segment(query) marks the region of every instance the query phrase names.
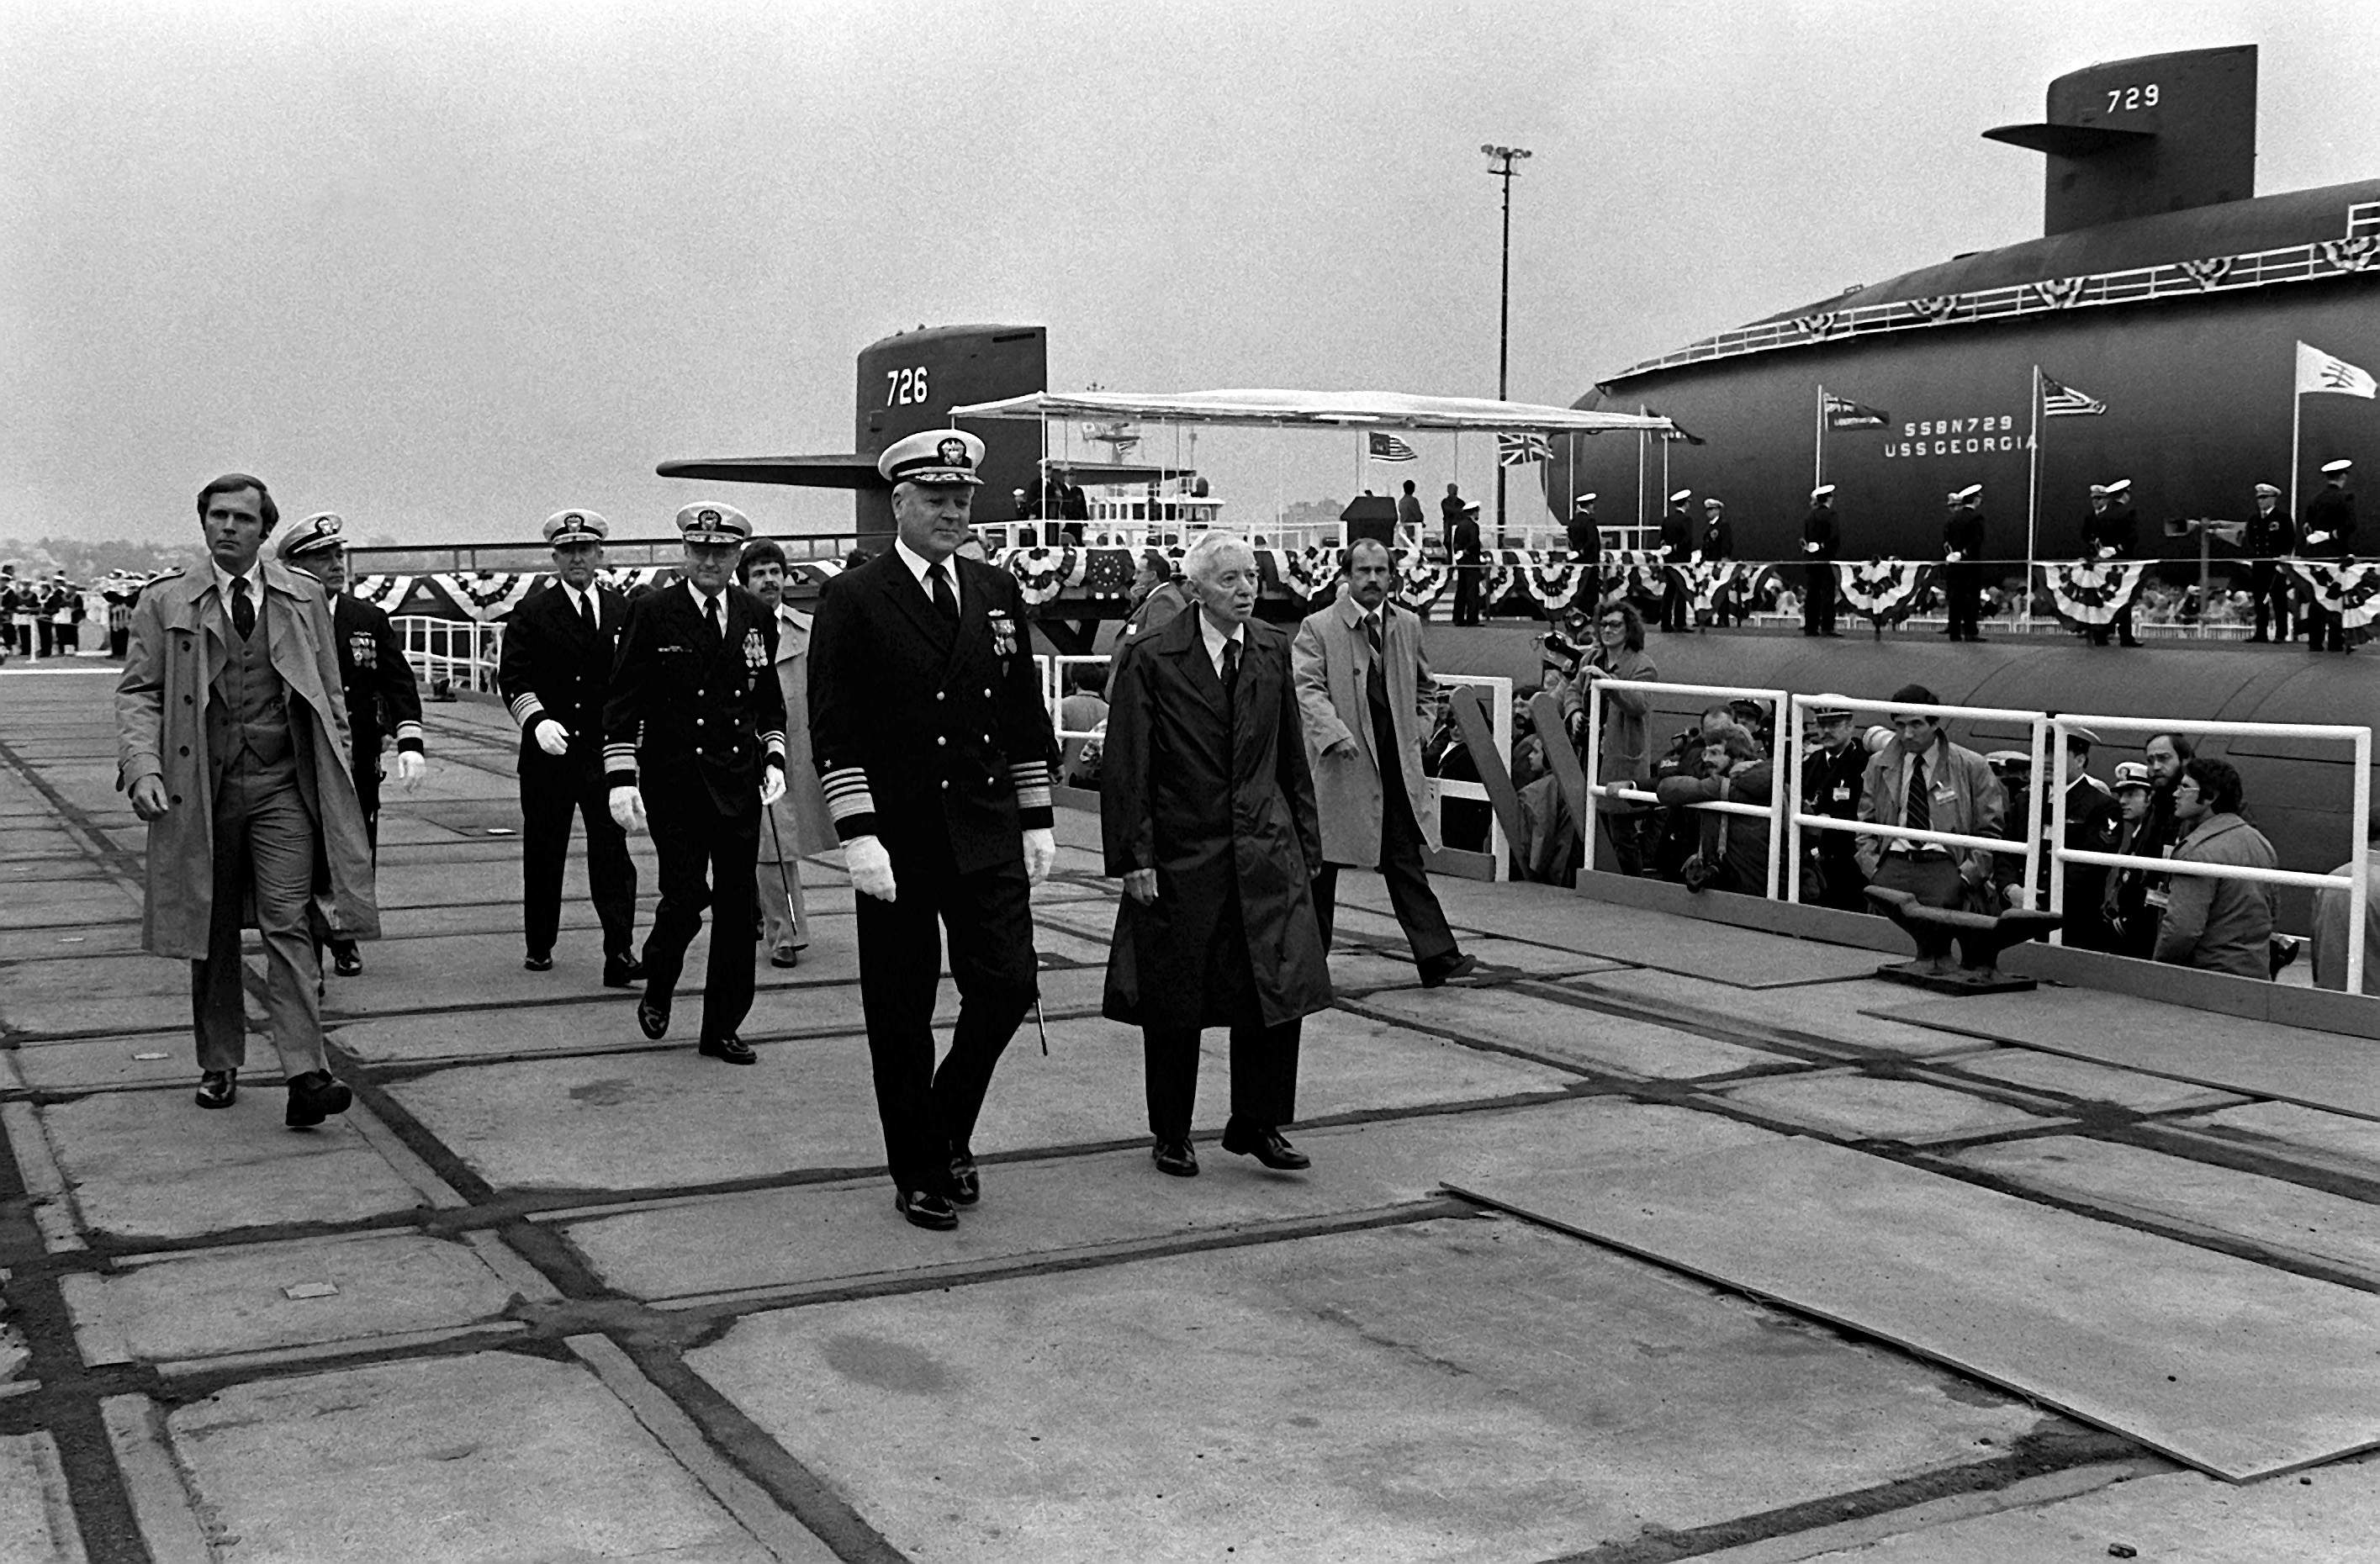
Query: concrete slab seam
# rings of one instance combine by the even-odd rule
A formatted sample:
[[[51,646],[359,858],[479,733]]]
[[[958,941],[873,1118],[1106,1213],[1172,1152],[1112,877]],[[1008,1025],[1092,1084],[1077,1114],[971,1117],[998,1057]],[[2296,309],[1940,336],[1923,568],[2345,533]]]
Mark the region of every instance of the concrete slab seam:
[[[201,1500],[190,1486],[188,1474],[173,1450],[163,1426],[163,1412],[144,1395],[125,1395],[104,1398],[101,1407],[103,1423],[143,1541],[153,1564],[212,1564],[214,1554],[199,1512]]]
[[[87,1248],[72,1194],[37,1111],[24,1103],[0,1103],[0,1130],[4,1128],[34,1218],[52,1252],[79,1251]]]

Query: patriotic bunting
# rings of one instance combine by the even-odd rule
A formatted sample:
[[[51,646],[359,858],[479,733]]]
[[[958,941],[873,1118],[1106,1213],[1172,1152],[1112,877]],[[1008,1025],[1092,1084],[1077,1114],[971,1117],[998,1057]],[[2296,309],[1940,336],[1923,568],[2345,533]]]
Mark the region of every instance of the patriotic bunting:
[[[2081,628],[2105,627],[2135,603],[2145,577],[2146,564],[2136,563],[2044,562],[2037,566],[2037,576],[2062,619]]]
[[[1017,578],[1022,596],[1027,606],[1038,607],[1053,600],[1068,586],[1079,584],[1088,564],[1081,552],[1072,547],[1035,547],[1006,550],[993,562]]]
[[[2289,569],[2325,611],[2338,613],[2344,628],[2362,628],[2380,618],[2380,563],[2338,563],[2289,560]]]
[[[412,591],[416,578],[408,574],[356,577],[348,583],[347,589],[360,600],[387,613],[395,613]]]
[[[1837,565],[1842,600],[1878,626],[1901,621],[1913,612],[1935,570],[1930,563],[1891,559]]]

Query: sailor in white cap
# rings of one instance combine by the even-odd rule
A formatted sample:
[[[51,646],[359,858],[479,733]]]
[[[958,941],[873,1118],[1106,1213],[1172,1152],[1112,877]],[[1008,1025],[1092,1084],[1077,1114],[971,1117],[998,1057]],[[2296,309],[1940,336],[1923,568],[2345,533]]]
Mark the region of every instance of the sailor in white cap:
[[[1454,574],[1454,596],[1450,623],[1457,626],[1479,624],[1483,616],[1486,556],[1479,520],[1480,505],[1475,503],[1465,503],[1452,530],[1450,563]]]
[[[965,431],[935,429],[892,443],[879,458],[879,472],[892,485],[896,540],[873,560],[828,582],[811,626],[808,715],[818,771],[855,889],[860,982],[878,1102],[897,1210],[914,1226],[946,1231],[982,1193],[970,1142],[997,1061],[1038,995],[1029,889],[1047,876],[1056,858],[1050,789],[1057,751],[1040,688],[1021,589],[1010,573],[953,556],[967,534],[984,443]],[[937,1068],[933,1014],[944,928],[961,1003],[949,1051]]]
[[[1820,696],[1810,706],[1810,720],[1816,725],[1815,743],[1803,758],[1799,770],[1803,812],[1844,820],[1857,819],[1864,776],[1870,758],[1868,747],[1859,742],[1853,709],[1839,697]],[[1856,834],[1851,831],[1823,830],[1806,834],[1803,900],[1852,912],[1868,912],[1864,893],[1866,880],[1858,865]]]
[[[1943,582],[1949,623],[1945,632],[1951,640],[1981,641],[1980,616],[1985,568],[1980,562],[1985,546],[1985,523],[1978,504],[1984,487],[1979,482],[1950,492],[1943,534]]]
[[[2254,607],[2254,624],[2250,642],[2288,641],[2293,638],[2291,616],[2292,581],[2280,561],[2296,550],[2295,527],[2288,511],[2280,504],[2282,491],[2267,481],[2253,485],[2254,512],[2245,525],[2241,547],[2250,560],[2251,595]]]
[[[2106,483],[2090,485],[2090,509],[2082,520],[2081,529],[2083,558],[2092,564],[2107,565],[2133,558],[2139,551],[2138,515],[2131,501],[2131,479],[2121,478]],[[2088,637],[2091,645],[2108,646],[2111,631],[2124,647],[2140,646],[2135,635],[2131,607],[2128,604],[2109,624],[2091,627]]]
[[[589,896],[601,927],[605,987],[625,988],[644,976],[634,949],[638,876],[623,830],[611,816],[602,761],[602,713],[611,687],[614,649],[627,615],[627,601],[618,590],[599,581],[609,527],[604,517],[590,509],[572,508],[552,513],[541,526],[554,569],[552,582],[528,597],[509,615],[499,655],[497,688],[521,734],[516,758],[521,811],[525,970],[550,972],[560,927],[562,889],[575,816],[585,824]]]
[[[761,813],[785,792],[785,705],[773,668],[778,637],[773,611],[731,578],[753,526],[731,504],[698,502],[680,509],[674,521],[683,541],[683,582],[645,593],[631,603],[615,658],[612,689],[603,709],[604,762],[611,816],[624,830],[650,829],[657,856],[660,897],[642,956],[646,988],[636,1014],[644,1036],[656,1041],[668,1032],[676,983],[706,904],[713,916],[698,1047],[699,1055],[746,1066],[758,1058],[738,1034],[752,1002],[758,916],[757,871]]]
[[[2301,532],[2303,556],[2311,560],[2346,563],[2353,557],[2357,524],[2354,497],[2346,486],[2353,461],[2338,458],[2322,466],[2325,485],[2306,503]],[[2316,597],[2310,603],[2306,614],[2310,634],[2310,651],[2351,651],[2339,613],[2325,608]]]
[[[1840,548],[1840,525],[1832,502],[1838,486],[1823,482],[1813,489],[1802,533],[1802,550],[1804,567],[1803,619],[1803,634],[1812,637],[1840,637],[1836,624],[1838,601],[1834,563]]]
[[[310,515],[280,538],[277,553],[281,562],[321,581],[330,600],[338,665],[350,733],[353,778],[375,864],[383,744],[394,736],[399,785],[412,792],[427,767],[419,691],[403,647],[384,611],[348,593],[343,518],[328,512]],[[352,938],[325,937],[339,976],[356,976],[363,970],[359,948]]]
[[[1599,559],[1602,549],[1602,537],[1595,508],[1599,495],[1595,491],[1574,494],[1572,511],[1565,530],[1572,561],[1592,565]]]
[[[1660,520],[1658,540],[1662,564],[1681,569],[1691,562],[1694,550],[1694,525],[1685,506],[1692,496],[1691,489],[1680,489],[1668,496],[1668,507]],[[1689,594],[1682,576],[1673,571],[1664,570],[1665,589],[1660,626],[1665,632],[1682,631],[1687,627]]]

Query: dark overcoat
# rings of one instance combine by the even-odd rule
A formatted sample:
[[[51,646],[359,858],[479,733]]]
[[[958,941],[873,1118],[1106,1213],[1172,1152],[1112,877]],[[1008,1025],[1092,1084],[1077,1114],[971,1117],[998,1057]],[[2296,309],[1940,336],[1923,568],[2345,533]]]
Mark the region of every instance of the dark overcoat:
[[[1272,1026],[1330,1008],[1333,997],[1309,885],[1322,848],[1302,726],[1293,690],[1289,637],[1257,620],[1248,622],[1227,734],[1225,693],[1203,641],[1201,612],[1180,613],[1135,647],[1123,661],[1111,708],[1101,782],[1101,813],[1106,872],[1113,878],[1154,867],[1159,895],[1148,906],[1124,897],[1113,934],[1102,1011],[1109,1018],[1148,1026],[1196,1028],[1234,1019],[1208,1010],[1205,979],[1211,936],[1231,897],[1237,895],[1262,1023]]]

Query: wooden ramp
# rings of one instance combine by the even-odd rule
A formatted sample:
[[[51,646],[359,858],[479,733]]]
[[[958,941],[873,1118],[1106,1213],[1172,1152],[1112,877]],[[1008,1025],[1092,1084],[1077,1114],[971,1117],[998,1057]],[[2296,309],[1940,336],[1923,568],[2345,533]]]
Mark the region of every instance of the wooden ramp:
[[[1817,1141],[1796,1138],[1646,1164],[1527,1174],[1507,1170],[1447,1185],[1456,1194],[1896,1344],[2234,1482],[2275,1475],[2380,1446],[2380,1298],[2053,1208]]]

